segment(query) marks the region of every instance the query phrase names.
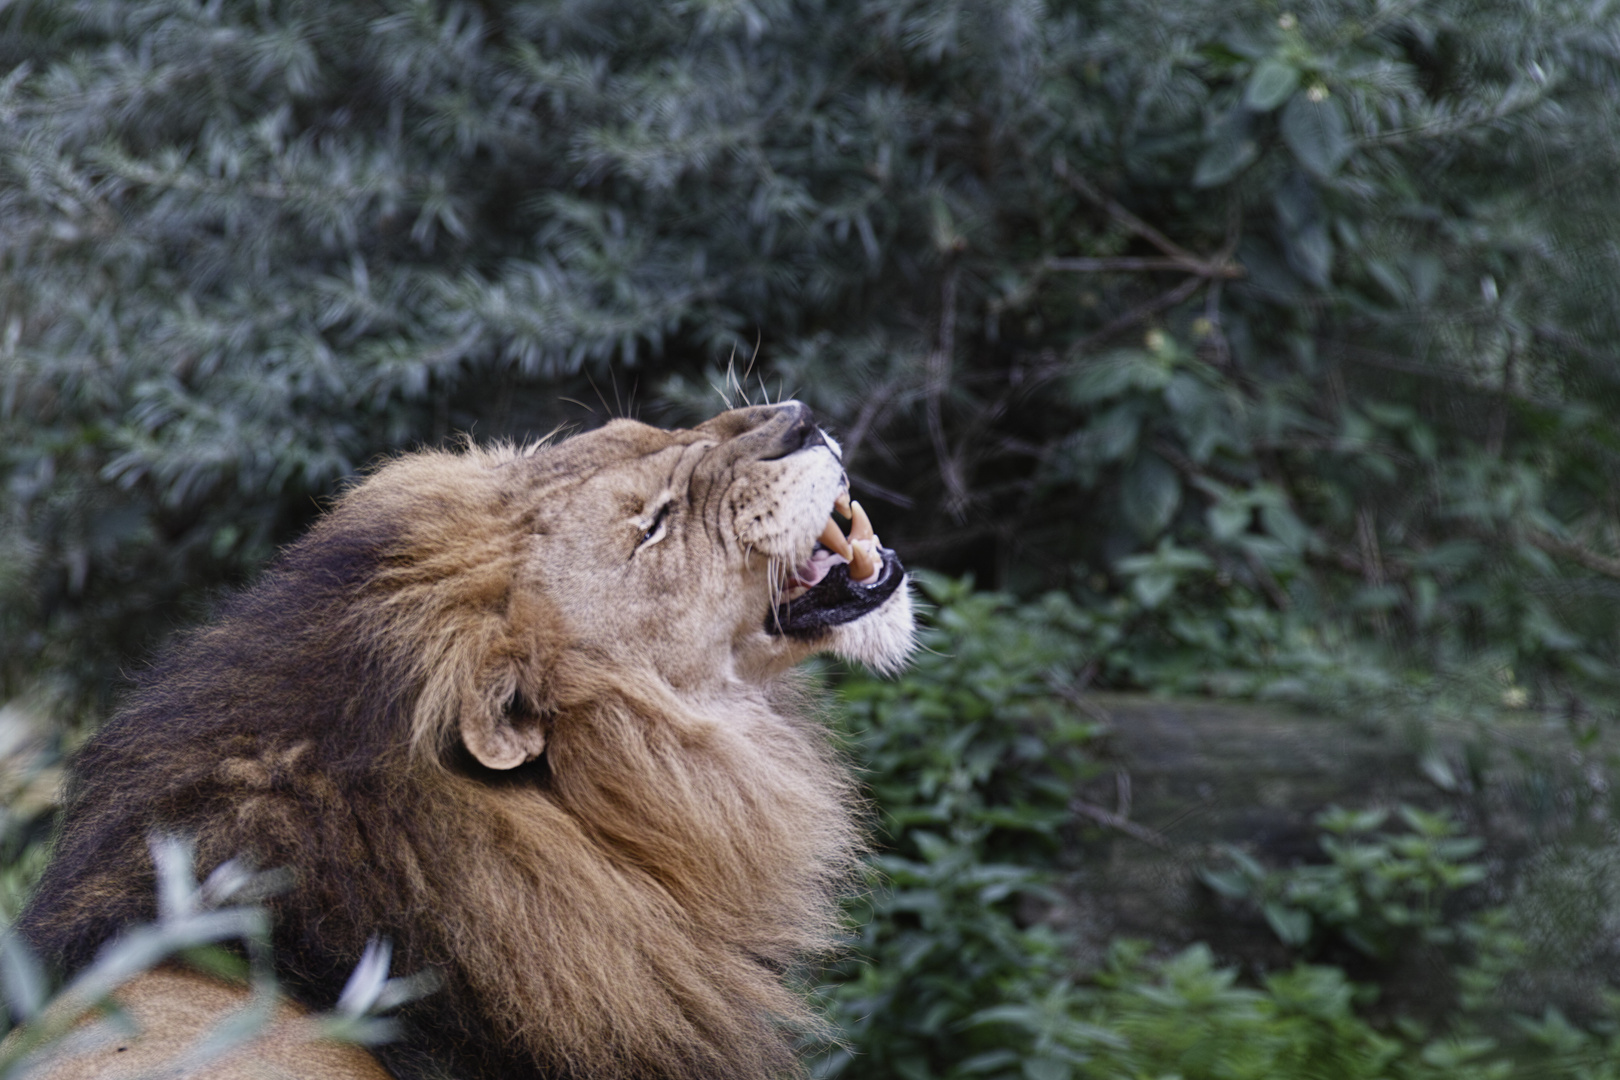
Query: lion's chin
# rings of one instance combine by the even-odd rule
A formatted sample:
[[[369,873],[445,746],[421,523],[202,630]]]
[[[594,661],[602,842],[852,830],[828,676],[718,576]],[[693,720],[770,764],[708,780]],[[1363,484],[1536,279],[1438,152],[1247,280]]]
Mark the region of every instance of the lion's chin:
[[[786,639],[815,651],[828,651],[886,674],[901,668],[913,647],[913,613],[905,569],[893,550],[878,547],[878,566],[862,580],[855,579],[849,566],[840,562],[818,574],[815,584],[785,600],[766,616],[765,632],[773,638]]]
[[[915,646],[912,600],[908,581],[901,570],[897,575],[899,582],[886,599],[869,613],[857,619],[831,626],[824,648],[844,658],[863,665],[881,674],[893,674],[902,668]]]

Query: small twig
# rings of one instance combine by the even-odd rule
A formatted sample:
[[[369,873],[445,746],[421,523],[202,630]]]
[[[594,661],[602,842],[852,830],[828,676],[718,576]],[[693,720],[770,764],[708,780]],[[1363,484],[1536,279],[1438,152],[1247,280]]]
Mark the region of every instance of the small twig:
[[[1282,612],[1291,610],[1291,599],[1266,565],[1253,551],[1245,549],[1244,558],[1257,583],[1275,607]]]
[[[1116,766],[1115,772],[1116,786],[1116,814],[1123,819],[1128,819],[1131,811],[1133,794],[1131,776],[1128,770],[1122,766]]]
[[[1176,271],[1212,279],[1231,279],[1244,277],[1246,272],[1242,266],[1229,262],[1219,263],[1194,259],[1120,256],[1116,257],[1049,257],[1045,265],[1049,270],[1076,272],[1115,272]]]
[[[1224,332],[1223,321],[1220,314],[1220,305],[1223,289],[1223,280],[1215,279],[1206,293],[1204,319],[1209,328],[1206,341],[1210,354],[1210,362],[1216,367],[1224,370],[1231,367],[1232,355],[1230,345]]]
[[[1114,727],[1114,718],[1107,710],[1083,693],[1083,689],[1095,677],[1096,665],[1094,660],[1087,664],[1073,684],[1056,683],[1053,687],[1061,698],[1092,719],[1108,728]]]
[[[1077,272],[1113,272],[1178,271],[1209,280],[1236,279],[1246,276],[1245,268],[1230,260],[1236,245],[1236,231],[1229,219],[1227,242],[1214,258],[1202,258],[1187,250],[1104,194],[1083,177],[1071,171],[1060,156],[1054,162],[1054,172],[1076,191],[1102,209],[1127,230],[1158,248],[1166,257],[1054,257],[1046,260],[1045,267],[1050,270]]]
[[[1054,172],[1078,193],[1101,208],[1128,230],[1144,239],[1172,258],[1192,262],[1200,262],[1195,255],[1171,241],[1168,237],[1133,214],[1116,201],[1106,196],[1083,177],[1071,171],[1063,159],[1059,157],[1054,160]]]
[[[949,386],[951,364],[954,354],[958,269],[953,265],[947,274],[941,290],[941,316],[937,345],[927,359],[928,389],[926,407],[927,424],[941,475],[947,491],[946,509],[959,522],[964,519],[968,496],[958,462],[951,451],[945,434],[942,413],[942,403]]]
[[[846,462],[854,459],[869,429],[896,393],[896,384],[892,379],[866,395],[866,399],[857,415],[856,421],[842,439],[842,447]]]
[[[1173,307],[1188,298],[1205,283],[1203,278],[1189,277],[1186,281],[1157,297],[1139,304],[1130,309],[1084,339],[1074,348],[1074,352],[1085,351],[1099,343],[1165,309]]]
[[[1038,365],[1031,368],[1023,384],[1026,389],[1031,385],[1067,372],[1071,358],[1088,352],[1109,339],[1165,309],[1173,307],[1186,299],[1205,283],[1206,279],[1190,275],[1184,282],[1156,297],[1135,306],[1068,348],[1061,357],[1051,353]]]
[[[878,484],[867,478],[851,472],[849,478],[852,488],[902,509],[911,509],[915,502],[910,497]]]
[[[1620,579],[1620,559],[1594,551],[1576,542],[1561,539],[1541,530],[1527,530],[1525,534],[1530,543],[1550,555],[1565,558],[1587,569],[1611,578]]]
[[[1409,359],[1368,347],[1324,338],[1323,343],[1331,354],[1344,361],[1463,385],[1468,390],[1482,395],[1493,396],[1500,395],[1544,409],[1555,411],[1564,408],[1564,403],[1548,397],[1538,396],[1517,388],[1506,390],[1499,384],[1494,385],[1483,381],[1477,372],[1458,367]]]
[[[1077,798],[1071,800],[1069,805],[1072,812],[1085,816],[1107,827],[1115,829],[1160,850],[1170,850],[1172,846],[1169,840],[1157,831],[1132,821],[1104,808]]]
[[[1372,509],[1364,506],[1357,511],[1357,537],[1363,564],[1363,577],[1366,584],[1372,587],[1380,587],[1386,583],[1386,577],[1380,545]]]

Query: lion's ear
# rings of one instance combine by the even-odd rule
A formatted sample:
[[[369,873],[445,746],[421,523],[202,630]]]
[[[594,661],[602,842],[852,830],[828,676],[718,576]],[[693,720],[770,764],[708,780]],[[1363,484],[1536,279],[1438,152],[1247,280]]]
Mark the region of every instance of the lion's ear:
[[[460,724],[461,741],[477,761],[488,768],[500,770],[512,769],[540,756],[546,745],[547,716],[518,686],[515,671],[507,670],[496,678],[474,704],[463,711]]]

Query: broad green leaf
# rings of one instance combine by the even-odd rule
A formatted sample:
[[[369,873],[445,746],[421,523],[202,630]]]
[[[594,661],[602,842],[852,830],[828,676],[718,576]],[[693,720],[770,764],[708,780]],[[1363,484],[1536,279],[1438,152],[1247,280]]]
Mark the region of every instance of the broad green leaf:
[[[1262,911],[1268,923],[1283,943],[1292,946],[1301,946],[1309,940],[1313,923],[1308,912],[1273,902],[1262,904]]]
[[[1156,454],[1146,453],[1140,456],[1124,476],[1121,505],[1126,522],[1144,540],[1152,539],[1161,533],[1173,517],[1181,502],[1181,480],[1175,469]]]
[[[1261,522],[1268,533],[1284,545],[1286,549],[1295,554],[1303,553],[1309,547],[1312,538],[1310,530],[1287,505],[1273,504],[1261,507]]]
[[[1131,587],[1134,595],[1145,608],[1152,609],[1157,607],[1174,591],[1177,580],[1176,575],[1168,573],[1145,573],[1133,579]]]
[[[1211,187],[1227,182],[1254,161],[1259,156],[1259,147],[1252,135],[1250,116],[1246,109],[1239,107],[1233,109],[1215,125],[1209,136],[1209,144],[1195,167],[1192,182],[1193,186],[1199,188]]]
[[[1423,774],[1444,791],[1451,792],[1460,790],[1460,784],[1455,772],[1448,761],[1438,753],[1429,753],[1422,756],[1419,761],[1419,767]]]
[[[1273,57],[1262,61],[1256,66],[1245,89],[1244,105],[1258,112],[1268,112],[1285,102],[1299,85],[1300,74],[1297,68],[1283,60]]]
[[[1352,149],[1347,123],[1341,105],[1330,95],[1314,102],[1307,93],[1293,96],[1281,114],[1280,127],[1284,140],[1301,165],[1318,177],[1327,178],[1335,174]]]
[[[1211,505],[1206,512],[1206,521],[1213,537],[1220,541],[1228,541],[1247,531],[1252,520],[1253,510],[1247,501],[1234,497],[1221,500]]]
[[[1026,1059],[1023,1064],[1023,1073],[1027,1080],[1070,1080],[1073,1074],[1072,1067],[1066,1062],[1050,1058]]]
[[[1254,888],[1249,879],[1235,871],[1215,871],[1202,868],[1199,872],[1200,879],[1215,892],[1231,899],[1241,899],[1250,896]]]

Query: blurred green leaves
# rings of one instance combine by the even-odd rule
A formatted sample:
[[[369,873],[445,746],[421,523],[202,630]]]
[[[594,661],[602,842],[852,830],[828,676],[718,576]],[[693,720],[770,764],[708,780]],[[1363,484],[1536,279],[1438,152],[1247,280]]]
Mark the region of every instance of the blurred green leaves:
[[[1280,939],[1289,946],[1321,952],[1335,937],[1373,959],[1389,962],[1410,949],[1425,947],[1448,950],[1453,963],[1471,962],[1490,917],[1458,912],[1453,896],[1485,879],[1487,869],[1475,860],[1484,842],[1466,835],[1452,816],[1403,805],[1398,814],[1406,829],[1396,833],[1381,831],[1389,813],[1380,810],[1358,811],[1331,808],[1317,817],[1326,863],[1268,872],[1242,851],[1227,849],[1230,869],[1202,871],[1203,881],[1222,896],[1256,902]],[[1512,939],[1491,939],[1488,948],[1511,953],[1516,947]]]
[[[926,573],[920,580],[931,610],[916,667],[891,683],[847,673],[840,680],[852,747],[864,764],[880,817],[870,892],[851,904],[858,958],[833,967],[820,991],[846,1041],[815,1059],[814,1076],[915,1080],[1139,1080],[1144,1077],[1253,1080],[1303,1076],[1350,1080],[1460,1080],[1612,1076],[1613,1010],[1573,1023],[1549,1006],[1540,1019],[1504,1016],[1502,993],[1521,973],[1526,945],[1509,911],[1479,902],[1488,867],[1483,844],[1448,811],[1329,808],[1316,818],[1323,861],[1271,869],[1237,847],[1200,873],[1228,920],[1263,918],[1283,944],[1285,960],[1241,971],[1203,943],[1174,947],[1116,939],[1099,968],[1080,971],[1045,914],[1078,826],[1067,817],[1074,785],[1097,769],[1102,734],[1074,689],[1112,637],[1059,594],[1025,604]],[[1389,1013],[1378,994],[1421,971],[1439,980],[1420,1017]]]
[[[1608,189],[1620,163],[1612,104],[1620,73],[1602,9],[1467,4],[1179,5],[1133,0],[1039,6],[933,0],[768,6],[419,2],[24,0],[0,10],[0,232],[0,473],[0,689],[11,695],[46,683],[95,715],[119,672],[299,532],[322,497],[377,455],[456,435],[525,437],[634,409],[659,422],[694,422],[721,407],[713,387],[801,396],[846,443],[858,494],[887,511],[883,532],[909,559],[1032,594],[1051,589],[1177,612],[1187,626],[1295,619],[1391,670],[1457,670],[1499,651],[1533,700],[1609,710],[1617,680],[1615,512],[1607,495],[1618,445],[1600,420],[1614,411],[1620,218]],[[1141,636],[1100,678],[1143,686],[1173,643],[1200,650],[1209,634]],[[1134,569],[1166,543],[1209,560],[1170,579]],[[1468,566],[1430,556],[1477,544]]]
[[[893,682],[849,675],[840,684],[852,747],[864,766],[881,818],[873,891],[854,906],[857,958],[835,968],[829,1000],[858,1053],[838,1048],[820,1060],[817,1075],[923,1077],[998,1074],[1027,1056],[982,1026],[979,1011],[995,1002],[1022,1002],[1044,995],[1065,967],[1055,934],[1024,916],[1025,905],[1040,902],[1050,883],[1050,871],[1073,786],[1094,767],[1082,751],[1099,726],[1062,698],[1086,658],[1077,609],[1060,594],[1024,607],[1003,595],[973,591],[971,584],[924,574],[920,580],[934,611],[914,668]]]

